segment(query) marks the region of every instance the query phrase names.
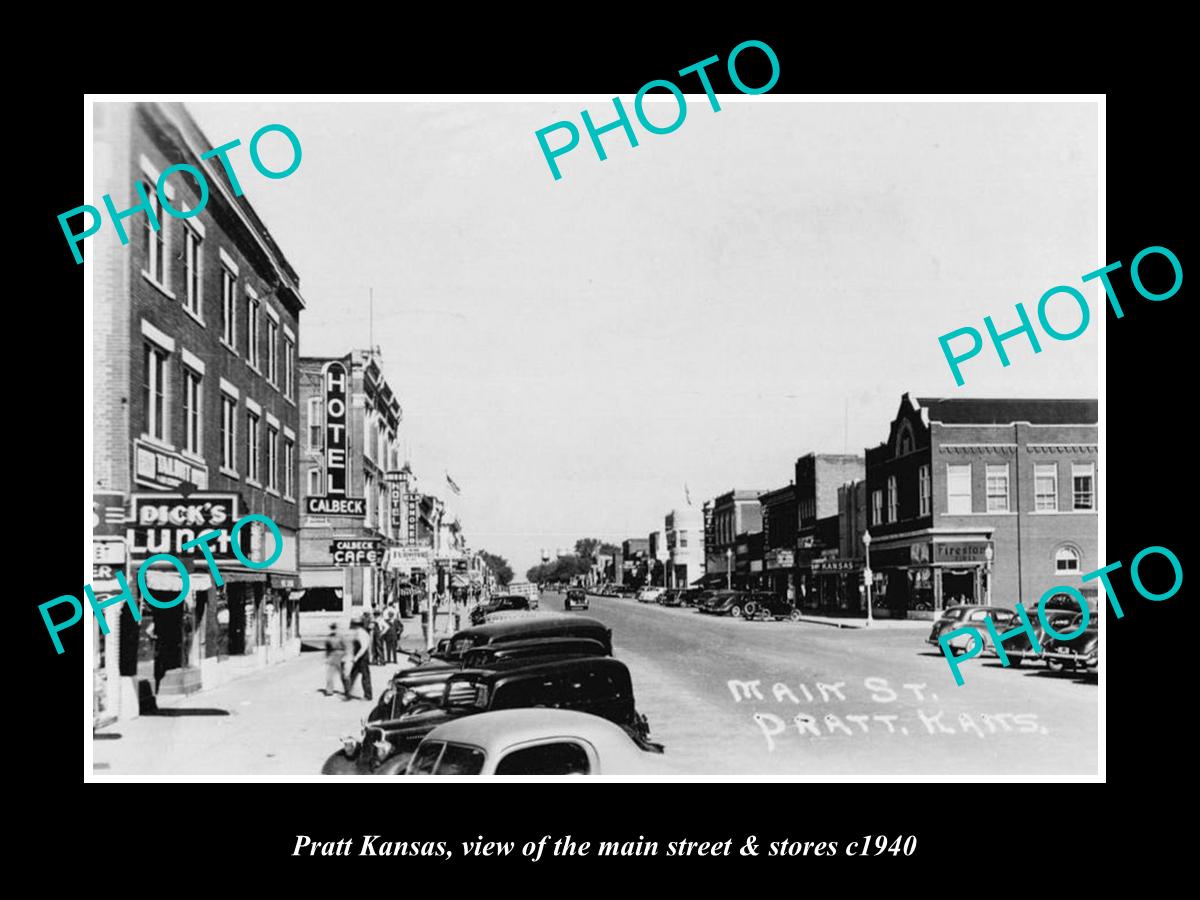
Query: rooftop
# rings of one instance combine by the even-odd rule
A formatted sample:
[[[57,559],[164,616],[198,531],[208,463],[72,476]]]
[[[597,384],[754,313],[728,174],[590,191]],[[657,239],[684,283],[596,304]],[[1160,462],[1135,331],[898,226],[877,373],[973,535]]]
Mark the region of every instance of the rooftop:
[[[1098,422],[1098,401],[1093,399],[989,398],[931,398],[921,397],[916,399],[917,406],[925,411],[927,421],[948,424],[1010,424],[1016,422],[1028,422],[1032,424],[1094,424]]]

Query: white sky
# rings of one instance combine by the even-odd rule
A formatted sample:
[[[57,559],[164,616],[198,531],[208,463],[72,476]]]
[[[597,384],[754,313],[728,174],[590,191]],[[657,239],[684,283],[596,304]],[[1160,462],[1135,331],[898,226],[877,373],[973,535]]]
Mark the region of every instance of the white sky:
[[[232,158],[247,195],[300,276],[308,308],[301,316],[301,354],[339,354],[368,345],[368,286],[375,289],[374,341],[382,348],[384,372],[404,407],[402,434],[423,489],[442,494],[463,520],[470,545],[508,556],[520,578],[544,548],[569,547],[577,537],[646,537],[682,499],[685,481],[695,504],[731,488],[776,488],[791,481],[795,457],[809,451],[858,451],[883,441],[903,391],[923,396],[1097,396],[1098,281],[1084,289],[1079,277],[1107,262],[1098,258],[1096,112],[1093,104],[819,104],[725,97],[717,114],[702,95],[689,98],[687,119],[672,135],[650,135],[634,121],[640,146],[631,149],[620,130],[603,135],[609,159],[600,163],[583,131],[580,147],[558,159],[564,178],[553,180],[533,133],[590,109],[597,125],[611,120],[612,103],[189,103],[212,145],[242,139]],[[1001,329],[1015,327],[1018,300],[1035,320],[1040,294],[1059,283],[1081,288],[1092,303],[1093,320],[1083,337],[1066,343],[1042,337],[1043,353],[1034,355],[1024,337],[1007,343],[1012,366],[1002,369],[991,348],[964,365],[965,387],[956,388],[936,337],[992,315]],[[294,129],[304,149],[300,169],[283,180],[267,180],[252,169],[245,146],[259,126],[277,121]],[[262,143],[264,161],[279,169],[289,160],[284,139],[274,134]],[[1050,321],[1069,332],[1078,316],[1061,297]],[[670,101],[649,116],[664,125],[675,112]],[[462,486],[461,497],[445,490],[444,469]]]

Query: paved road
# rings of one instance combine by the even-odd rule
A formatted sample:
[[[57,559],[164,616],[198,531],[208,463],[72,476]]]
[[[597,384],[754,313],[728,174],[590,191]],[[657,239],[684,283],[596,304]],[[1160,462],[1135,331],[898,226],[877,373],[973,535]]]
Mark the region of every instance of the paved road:
[[[851,630],[812,624],[749,622],[621,599],[592,597],[590,615],[613,627],[615,655],[630,665],[639,709],[649,716],[652,737],[666,744],[668,762],[685,773],[794,775],[801,778],[854,776],[949,781],[975,776],[991,780],[1035,776],[1094,775],[1097,767],[1098,690],[1095,678],[1048,675],[1042,665],[1005,670],[998,662],[973,660],[964,667],[965,685],[957,687],[939,650],[924,643],[929,625]],[[545,594],[542,608],[561,609],[561,595]]]

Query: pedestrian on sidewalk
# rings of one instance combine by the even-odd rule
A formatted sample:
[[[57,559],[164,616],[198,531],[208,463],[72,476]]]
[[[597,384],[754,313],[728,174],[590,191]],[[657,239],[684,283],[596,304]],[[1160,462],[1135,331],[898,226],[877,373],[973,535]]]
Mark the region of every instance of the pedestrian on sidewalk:
[[[325,687],[323,693],[327,696],[337,692],[339,685],[344,691],[346,679],[344,666],[345,646],[342,636],[338,634],[338,627],[336,623],[331,623],[325,647],[326,675]]]
[[[385,659],[388,664],[393,664],[397,662],[397,650],[399,635],[403,627],[394,602],[389,604],[384,611],[384,623]]]
[[[345,697],[346,701],[352,699],[352,691],[357,677],[361,675],[364,699],[373,700],[369,663],[369,655],[371,648],[371,638],[365,627],[362,619],[354,619],[351,623],[351,630],[348,636],[347,646],[352,654],[350,671],[346,680]]]

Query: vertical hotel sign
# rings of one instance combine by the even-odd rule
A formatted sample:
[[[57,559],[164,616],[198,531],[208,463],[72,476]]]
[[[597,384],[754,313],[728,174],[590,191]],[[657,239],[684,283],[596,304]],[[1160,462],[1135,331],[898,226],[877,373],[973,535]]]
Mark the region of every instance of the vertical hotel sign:
[[[346,450],[347,440],[346,420],[347,416],[347,370],[343,363],[334,361],[325,365],[324,374],[326,425],[326,464],[327,480],[325,492],[327,496],[345,496],[347,492]]]

